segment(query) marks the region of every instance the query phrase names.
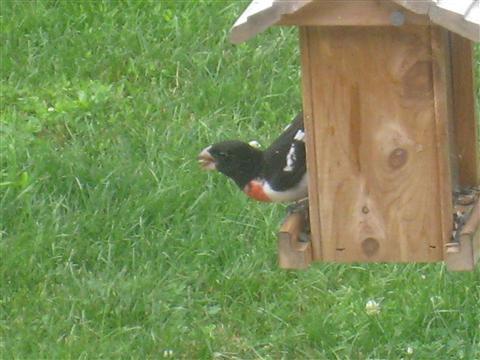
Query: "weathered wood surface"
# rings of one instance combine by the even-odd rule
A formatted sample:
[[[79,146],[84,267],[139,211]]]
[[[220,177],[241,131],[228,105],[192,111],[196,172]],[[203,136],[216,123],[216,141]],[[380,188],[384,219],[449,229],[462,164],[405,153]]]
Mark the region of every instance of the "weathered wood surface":
[[[301,212],[296,212],[289,215],[284,222],[278,235],[278,252],[279,266],[284,269],[302,269],[308,267],[312,259],[311,244],[310,242],[301,241],[301,234],[305,228],[305,215]]]
[[[438,183],[432,182],[432,186],[437,187],[436,189],[439,205],[438,211],[439,211],[441,231],[441,244],[446,244],[450,239],[453,227],[452,220],[453,209],[452,192],[454,181],[454,176],[456,182],[456,174],[457,162],[455,158],[451,156],[454,146],[454,139],[451,129],[453,129],[452,118],[451,83],[449,43],[448,31],[437,26],[430,26],[430,40],[432,59],[431,65],[432,69],[435,131],[435,136],[436,156],[438,176]],[[434,239],[430,239],[430,247],[439,245]],[[445,247],[441,246],[441,248],[445,255]]]
[[[358,0],[354,1],[315,1],[305,6],[291,14],[284,14],[276,24],[281,25],[320,26],[391,26],[393,23],[392,18],[394,12],[401,12],[401,24],[428,24],[428,18],[408,11],[404,11],[402,7],[389,1],[367,0]]]
[[[444,156],[449,146],[446,134],[448,107],[442,88],[446,85],[445,71],[438,71],[444,61],[445,49],[432,49],[430,28],[426,26],[407,26],[400,28],[329,28],[309,27],[301,32],[307,40],[308,52],[302,52],[303,76],[311,79],[310,89],[303,87],[311,101],[304,101],[304,111],[311,114],[311,122],[305,124],[308,133],[313,129],[316,147],[307,149],[310,166],[314,156],[316,172],[310,172],[309,183],[316,182],[318,194],[310,190],[310,201],[318,203],[318,218],[311,212],[311,225],[317,221],[321,225],[318,233],[312,232],[314,259],[345,262],[358,261],[438,261],[443,259],[443,244],[447,242],[448,230],[451,226],[451,210],[448,215],[450,180],[448,156]]]
[[[398,5],[417,14],[426,16],[432,23],[442,27],[458,35],[477,42],[480,41],[480,0],[392,0]]]
[[[475,186],[480,184],[480,168],[479,151],[478,147],[479,141],[477,137],[478,131],[477,127],[478,125],[477,118],[478,110],[475,106],[473,60],[473,42],[454,34],[451,34],[450,38],[453,92],[452,90],[453,102],[453,116],[454,130],[456,142],[456,154],[459,167],[459,183],[460,187],[468,187]]]
[[[447,1],[441,1],[430,6],[428,10],[428,16],[432,22],[449,30],[457,34],[467,38],[473,41],[480,41],[480,3],[476,0],[449,0]]]
[[[312,90],[312,77],[309,76],[311,67],[310,62],[309,44],[308,31],[306,27],[300,27],[300,37],[301,65],[303,74],[302,79],[304,122],[306,137],[306,155],[309,174],[318,174],[316,162],[316,141],[315,128],[313,120],[313,102],[311,88]],[[308,188],[309,194],[309,209],[310,219],[316,219],[310,222],[311,235],[312,243],[312,254],[314,259],[322,259],[322,250],[320,240],[321,235],[320,230],[321,226],[319,212],[319,188],[316,176],[309,176],[309,184]]]

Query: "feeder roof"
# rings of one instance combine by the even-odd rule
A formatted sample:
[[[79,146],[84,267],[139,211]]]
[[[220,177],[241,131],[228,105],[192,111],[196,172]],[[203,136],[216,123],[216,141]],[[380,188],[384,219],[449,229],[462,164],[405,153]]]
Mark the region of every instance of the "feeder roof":
[[[432,22],[469,39],[476,42],[480,42],[480,0],[390,0],[393,2],[414,13],[427,16]],[[289,15],[295,13],[304,7],[318,0],[253,0],[235,23],[230,34],[230,40],[234,43],[240,43],[245,41],[257,34],[278,23],[284,15]]]

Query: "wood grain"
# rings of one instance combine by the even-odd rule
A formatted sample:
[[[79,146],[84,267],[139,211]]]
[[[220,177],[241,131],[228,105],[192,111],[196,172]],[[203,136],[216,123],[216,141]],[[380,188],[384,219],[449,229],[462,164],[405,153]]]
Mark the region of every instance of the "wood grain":
[[[473,43],[467,39],[451,33],[450,37],[453,91],[453,112],[454,128],[456,143],[456,153],[459,166],[459,185],[462,187],[468,187],[475,186],[480,184],[480,164],[478,144],[479,144],[477,124],[478,109],[476,109],[474,90],[473,55]]]
[[[439,112],[441,99],[436,99],[442,83],[446,84],[445,73],[437,71],[439,58],[432,52],[430,28],[426,26],[405,26],[400,28],[388,27],[333,27],[329,28],[309,27],[303,30],[308,43],[308,55],[302,53],[302,64],[307,63],[309,72],[302,75],[311,77],[309,101],[304,101],[304,111],[312,114],[311,124],[306,126],[316,144],[309,149],[308,166],[316,171],[316,179],[310,178],[317,189],[310,189],[311,224],[320,223],[321,259],[328,261],[414,261],[425,262],[442,260],[443,238],[445,234],[445,211],[440,208],[450,200],[445,188],[449,183],[449,160],[439,149],[448,148],[448,139],[442,135],[448,120],[448,109]]]
[[[444,29],[433,24],[430,28],[432,59],[432,72],[434,96],[434,111],[436,146],[436,158],[439,175],[437,178],[438,183],[436,187],[439,201],[439,208],[441,220],[441,230],[442,248],[445,253],[445,246],[451,238],[453,223],[452,224],[453,205],[452,192],[453,176],[452,165],[453,160],[451,156],[452,150],[453,135],[449,130],[454,129],[450,124],[452,120],[451,82],[450,71],[450,59],[448,39],[448,32]],[[430,246],[436,246],[431,238]]]
[[[321,224],[319,214],[319,206],[318,199],[319,199],[317,178],[318,170],[316,164],[316,152],[315,129],[313,121],[314,117],[313,113],[314,109],[312,99],[312,78],[313,76],[310,61],[309,40],[307,27],[300,27],[299,35],[300,39],[301,64],[302,74],[303,109],[304,113],[304,123],[306,139],[306,153],[308,176],[309,205],[310,219],[314,219],[314,222],[310,221],[311,237],[313,260],[317,260],[322,259],[321,232]]]
[[[477,11],[470,12],[470,9],[478,9],[478,1],[475,5],[475,0],[465,0],[461,1],[457,0],[458,1],[442,1],[435,5],[430,7],[428,14],[431,21],[441,27],[449,30],[474,41],[480,41],[480,20],[473,16]]]
[[[322,0],[308,4],[296,12],[291,14],[284,14],[276,24],[281,25],[322,26],[388,26],[392,25],[391,20],[392,13],[396,11],[401,11],[405,18],[405,24],[428,24],[427,17],[408,11],[400,6],[389,1],[379,0],[358,0],[352,1]]]

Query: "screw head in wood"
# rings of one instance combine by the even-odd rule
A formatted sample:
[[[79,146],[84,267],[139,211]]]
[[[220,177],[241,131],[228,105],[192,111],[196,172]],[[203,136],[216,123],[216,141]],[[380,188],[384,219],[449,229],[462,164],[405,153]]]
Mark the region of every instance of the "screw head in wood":
[[[394,11],[390,16],[390,21],[393,26],[400,26],[404,25],[405,21],[405,15],[403,12],[399,11]]]
[[[362,213],[367,214],[369,213],[369,208],[367,206],[363,206],[362,209]]]
[[[391,152],[388,159],[389,166],[395,169],[399,168],[403,166],[404,166],[408,159],[408,153],[405,149],[401,148],[397,148]]]

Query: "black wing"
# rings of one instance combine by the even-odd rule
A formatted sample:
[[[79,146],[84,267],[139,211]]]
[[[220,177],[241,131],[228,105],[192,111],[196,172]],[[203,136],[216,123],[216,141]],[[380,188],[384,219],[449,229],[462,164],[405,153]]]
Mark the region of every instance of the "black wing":
[[[299,113],[292,122],[276,140],[271,145],[264,153],[264,164],[263,175],[270,185],[275,191],[282,191],[290,189],[300,182],[306,171],[305,147],[304,136],[303,113]]]

